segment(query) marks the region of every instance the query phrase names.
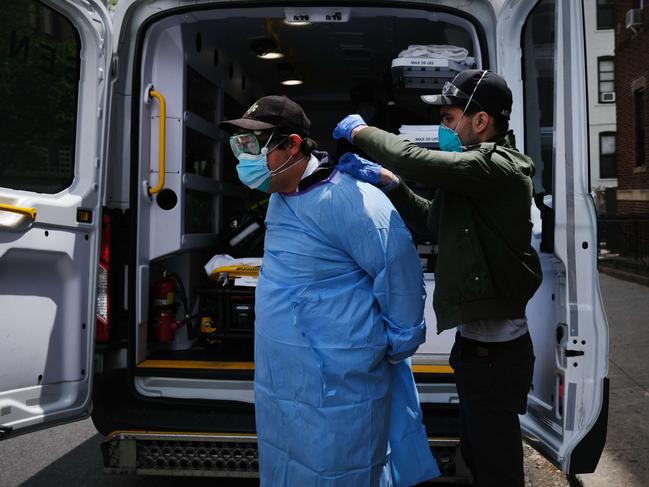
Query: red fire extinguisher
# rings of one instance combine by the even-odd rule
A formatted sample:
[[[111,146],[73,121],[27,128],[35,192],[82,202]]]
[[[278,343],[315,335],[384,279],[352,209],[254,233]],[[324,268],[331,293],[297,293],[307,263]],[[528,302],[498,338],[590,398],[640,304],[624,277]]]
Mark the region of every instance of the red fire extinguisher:
[[[173,312],[169,313],[164,311],[160,313],[154,326],[155,333],[155,337],[158,342],[170,342],[174,340],[174,335],[178,324],[174,316]]]
[[[160,342],[173,342],[175,331],[179,325],[175,318],[176,298],[176,282],[165,271],[162,278],[153,283],[151,289],[153,309],[152,312],[152,319],[155,339]]]

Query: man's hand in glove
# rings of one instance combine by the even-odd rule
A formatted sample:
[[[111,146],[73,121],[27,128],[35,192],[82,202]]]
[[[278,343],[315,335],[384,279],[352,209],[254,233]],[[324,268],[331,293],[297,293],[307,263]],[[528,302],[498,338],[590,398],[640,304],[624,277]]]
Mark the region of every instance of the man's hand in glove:
[[[345,138],[347,140],[351,143],[353,143],[352,138],[352,132],[355,128],[367,125],[361,116],[357,114],[347,115],[343,120],[341,120],[335,128],[333,132],[333,137],[336,141],[341,138]]]
[[[370,183],[376,186],[379,185],[381,166],[375,163],[350,152],[345,152],[339,159],[336,168],[342,172],[348,173],[356,178]]]

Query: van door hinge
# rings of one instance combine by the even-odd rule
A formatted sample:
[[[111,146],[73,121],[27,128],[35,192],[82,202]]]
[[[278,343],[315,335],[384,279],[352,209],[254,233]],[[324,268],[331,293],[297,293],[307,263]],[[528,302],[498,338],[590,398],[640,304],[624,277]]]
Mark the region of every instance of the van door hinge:
[[[4,436],[12,432],[13,431],[13,427],[7,426],[0,426],[0,437]]]

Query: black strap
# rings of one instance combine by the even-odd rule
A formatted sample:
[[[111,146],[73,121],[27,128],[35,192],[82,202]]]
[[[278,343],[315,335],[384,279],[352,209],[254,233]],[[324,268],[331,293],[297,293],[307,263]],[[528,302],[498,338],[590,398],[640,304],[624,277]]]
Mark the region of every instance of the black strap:
[[[335,169],[333,166],[327,166],[325,167],[321,166],[313,173],[305,178],[301,180],[298,186],[299,191],[304,191],[312,186],[325,180],[331,176]]]

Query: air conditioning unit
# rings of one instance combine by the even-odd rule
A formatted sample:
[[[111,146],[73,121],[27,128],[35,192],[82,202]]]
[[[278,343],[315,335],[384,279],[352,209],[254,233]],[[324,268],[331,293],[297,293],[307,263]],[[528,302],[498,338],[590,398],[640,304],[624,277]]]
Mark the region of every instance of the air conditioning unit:
[[[637,33],[643,24],[643,9],[631,9],[626,12],[626,28],[632,30]]]
[[[600,95],[600,101],[603,102],[610,103],[615,102],[616,98],[615,92],[602,92]]]

